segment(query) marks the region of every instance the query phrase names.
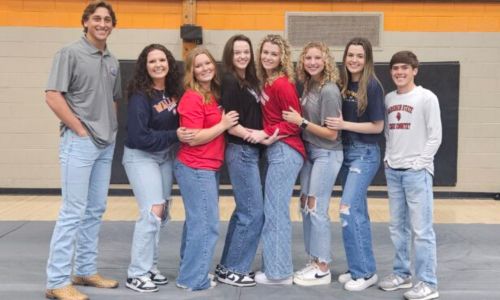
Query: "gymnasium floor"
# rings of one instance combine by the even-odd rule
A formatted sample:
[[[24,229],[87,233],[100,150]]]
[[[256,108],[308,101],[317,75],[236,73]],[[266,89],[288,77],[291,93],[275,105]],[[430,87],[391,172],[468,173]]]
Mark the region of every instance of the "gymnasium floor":
[[[181,197],[174,197],[172,220],[162,231],[160,268],[171,281],[168,285],[160,288],[159,293],[141,294],[125,289],[124,282],[130,255],[130,246],[137,210],[134,197],[109,197],[107,210],[101,231],[98,266],[101,273],[120,280],[120,288],[112,290],[107,290],[85,287],[80,289],[94,299],[322,299],[402,299],[403,291],[385,292],[373,287],[361,292],[346,292],[337,281],[327,286],[306,288],[297,286],[285,287],[258,286],[253,288],[237,288],[221,284],[212,290],[197,292],[186,292],[174,286],[179,260],[178,256],[182,223],[184,217]],[[438,243],[438,271],[440,299],[485,299],[500,299],[500,201],[484,199],[435,199],[435,227]],[[36,196],[0,195],[0,299],[42,299],[45,282],[45,267],[48,250],[48,245],[60,203],[60,196]],[[388,199],[372,198],[369,203],[374,245],[379,277],[387,274],[391,271],[393,251],[387,227],[388,217]],[[338,220],[338,198],[333,198],[330,209],[332,218],[333,254],[334,261],[331,268],[334,279],[347,269]],[[290,210],[293,222],[293,255],[295,268],[301,268],[307,260],[303,250],[302,233],[297,198],[293,198]],[[228,220],[234,206],[232,197],[220,197],[221,234],[215,254],[214,265],[219,261]],[[254,269],[258,270],[261,259],[260,248],[254,263]]]

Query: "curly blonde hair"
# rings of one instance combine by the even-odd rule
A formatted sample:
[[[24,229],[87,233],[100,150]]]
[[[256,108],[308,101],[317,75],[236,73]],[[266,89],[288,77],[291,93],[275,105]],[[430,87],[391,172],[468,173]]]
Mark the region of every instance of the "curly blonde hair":
[[[337,66],[333,57],[330,52],[329,48],[322,42],[310,42],[305,45],[299,57],[299,60],[297,66],[297,73],[298,79],[304,83],[305,92],[309,91],[315,83],[312,79],[311,75],[306,71],[304,67],[304,63],[305,57],[309,49],[315,48],[319,50],[322,54],[323,59],[324,63],[324,67],[321,73],[321,78],[318,83],[320,88],[324,86],[326,82],[331,82],[335,84],[338,84],[340,80],[339,73]]]
[[[258,66],[257,67],[257,71],[259,78],[263,84],[267,83],[271,83],[277,78],[281,76],[286,76],[291,83],[294,83],[294,77],[293,64],[291,58],[291,52],[289,43],[282,36],[275,34],[269,34],[261,41],[257,55]],[[280,63],[276,69],[271,76],[268,76],[265,70],[262,65],[261,59],[261,55],[264,44],[268,42],[278,46],[280,50]]]
[[[220,83],[217,75],[217,71],[216,62],[214,58],[210,52],[205,47],[199,46],[190,51],[187,56],[185,63],[184,86],[185,90],[190,89],[195,91],[202,95],[204,99],[203,103],[208,105],[211,101],[211,96],[214,96],[216,100],[220,98]],[[194,64],[195,58],[201,54],[205,54],[210,60],[214,66],[214,77],[211,81],[210,88],[209,92],[204,90],[196,79],[194,75]]]

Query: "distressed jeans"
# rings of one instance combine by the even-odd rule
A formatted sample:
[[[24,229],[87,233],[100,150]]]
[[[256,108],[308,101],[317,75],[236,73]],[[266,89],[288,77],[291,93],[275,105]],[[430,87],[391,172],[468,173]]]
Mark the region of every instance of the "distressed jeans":
[[[293,268],[291,250],[292,229],[289,210],[289,206],[293,191],[294,185],[300,170],[303,164],[303,158],[301,154],[283,142],[278,141],[268,147],[266,151],[267,161],[267,171],[265,180],[264,205],[264,213],[265,217],[264,226],[262,231],[263,253],[263,271],[268,279],[282,279],[290,277],[293,273]]]
[[[402,277],[411,276],[410,265],[411,258],[410,258],[412,235],[413,239],[415,259],[414,263],[416,276],[419,280],[427,283],[432,286],[436,287],[437,283],[436,270],[437,266],[436,251],[436,240],[435,233],[433,229],[433,205],[432,176],[426,169],[418,170],[409,169],[405,171],[401,170],[396,170],[386,167],[385,172],[387,182],[391,220],[389,226],[392,241],[395,248],[395,257],[393,265],[394,273]]]
[[[342,164],[343,158],[343,150],[332,150],[320,148],[310,143],[306,143],[307,157],[300,173],[301,193],[301,197],[305,197],[301,210],[303,221],[304,242],[306,253],[320,262],[330,263],[331,259],[331,225],[329,213],[329,205],[334,184]],[[314,206],[311,207],[310,201],[314,201]]]
[[[179,272],[176,283],[190,290],[201,290],[210,288],[210,280],[208,277],[208,273],[211,266],[215,248],[219,233],[219,213],[218,200],[219,176],[217,171],[191,168],[176,159],[174,162],[174,173],[178,183],[183,201],[186,215],[183,229],[180,253],[180,263]]]
[[[368,144],[356,142],[356,143],[344,145],[344,161],[340,171],[340,176],[343,188],[340,206],[340,220],[342,228],[344,246],[347,259],[348,268],[353,279],[364,278],[368,278],[376,273],[376,262],[373,254],[372,243],[371,225],[368,212],[367,199],[367,191],[377,171],[380,164],[380,150],[378,144]]]
[[[61,138],[59,155],[61,172],[62,205],[60,209],[51,240],[47,268],[47,289],[60,288],[70,284],[71,280],[72,264],[74,274],[78,276],[86,276],[96,274],[97,270],[96,260],[98,252],[98,238],[102,216],[105,211],[111,173],[111,167],[115,143],[102,148],[97,147],[92,141],[90,136],[80,137],[69,129],[64,132]]]
[[[145,275],[151,270],[156,269],[158,261],[158,249],[160,234],[160,228],[167,222],[173,179],[173,164],[174,154],[172,150],[168,149],[157,152],[148,152],[137,149],[133,149],[125,147],[122,161],[128,178],[136,199],[140,211],[139,218],[136,222],[134,232],[131,253],[131,261],[127,272],[129,278],[135,278]],[[153,205],[164,205],[164,213],[162,217],[155,215],[152,211]]]
[[[224,248],[221,259],[221,264],[227,269],[235,273],[245,274],[249,273],[256,253],[264,220],[264,204],[262,187],[259,166],[259,148],[253,146],[228,143],[226,149],[226,162],[233,190],[236,206],[229,222]]]

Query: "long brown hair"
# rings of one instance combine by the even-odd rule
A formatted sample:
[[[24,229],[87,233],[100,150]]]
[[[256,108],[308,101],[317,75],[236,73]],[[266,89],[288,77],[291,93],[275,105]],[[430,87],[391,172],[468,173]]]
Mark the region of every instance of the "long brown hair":
[[[187,55],[185,65],[184,86],[186,90],[190,89],[195,91],[202,95],[204,104],[209,104],[211,101],[213,95],[216,99],[220,99],[220,83],[217,74],[217,69],[216,62],[214,58],[210,52],[205,47],[199,46],[190,51]],[[210,86],[210,90],[208,91],[203,90],[201,86],[194,76],[194,62],[196,57],[201,54],[205,54],[210,60],[214,66],[214,77],[211,81]]]
[[[244,86],[252,89],[257,92],[259,91],[260,82],[257,76],[253,49],[251,41],[246,35],[238,34],[231,37],[226,43],[223,52],[222,60],[224,71],[232,73],[238,80],[241,86]],[[240,78],[237,73],[235,69],[233,61],[234,57],[234,45],[236,41],[240,41],[247,42],[249,46],[250,50],[250,60],[245,70],[245,78]]]
[[[366,38],[357,37],[350,40],[346,46],[344,51],[343,58],[343,71],[341,75],[341,79],[342,87],[341,92],[344,98],[347,96],[348,83],[351,82],[351,75],[346,66],[346,59],[348,50],[351,45],[362,46],[365,56],[365,62],[361,76],[358,86],[358,90],[356,93],[356,98],[358,101],[358,116],[362,115],[366,109],[368,103],[367,95],[368,85],[371,79],[376,81],[380,86],[383,91],[383,88],[380,82],[375,73],[373,55],[371,43]]]

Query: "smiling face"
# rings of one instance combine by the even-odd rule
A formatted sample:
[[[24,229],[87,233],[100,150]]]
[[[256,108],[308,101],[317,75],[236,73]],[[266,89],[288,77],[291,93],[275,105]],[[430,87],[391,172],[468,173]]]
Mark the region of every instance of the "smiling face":
[[[164,89],[164,81],[169,71],[169,67],[166,55],[163,51],[156,49],[148,52],[146,65],[148,74],[157,88]]]
[[[196,80],[200,85],[206,89],[210,86],[211,81],[215,76],[215,65],[206,54],[203,53],[196,56],[194,60],[193,67],[194,76]]]
[[[398,93],[405,93],[411,91],[415,87],[414,78],[418,72],[418,68],[413,68],[410,64],[400,63],[396,63],[398,64],[393,64],[390,71],[392,79],[395,84],[397,88]]]
[[[325,61],[324,56],[320,49],[314,47],[308,49],[304,56],[304,70],[315,80],[319,80],[325,67]]]
[[[281,51],[279,46],[270,42],[265,42],[262,47],[261,56],[260,54],[261,62],[262,66],[268,75],[272,74],[278,67],[280,64],[281,55],[282,55]]]
[[[113,28],[112,18],[107,8],[103,7],[98,7],[88,18],[83,24],[86,29],[86,36],[89,41],[97,47],[101,46],[105,44],[108,37],[111,33]]]
[[[238,40],[234,42],[233,49],[233,65],[236,71],[239,73],[244,75],[245,73],[246,68],[250,62],[252,53],[251,54],[250,45],[245,41]]]
[[[350,45],[347,50],[344,63],[348,71],[350,72],[352,81],[358,81],[361,77],[365,64],[365,52],[362,45]]]

